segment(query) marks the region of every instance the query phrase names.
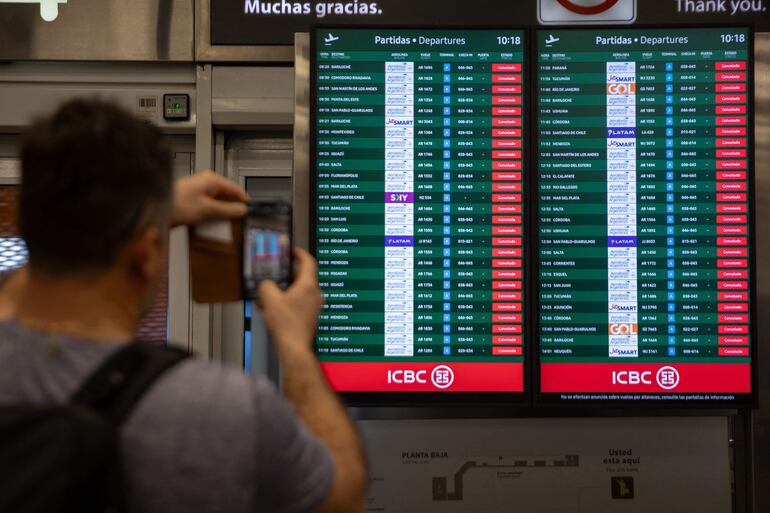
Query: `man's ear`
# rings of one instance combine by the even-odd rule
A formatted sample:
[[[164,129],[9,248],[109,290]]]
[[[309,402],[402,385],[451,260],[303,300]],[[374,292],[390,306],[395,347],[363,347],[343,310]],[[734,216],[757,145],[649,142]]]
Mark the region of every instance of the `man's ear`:
[[[130,268],[132,272],[138,274],[140,278],[151,282],[157,276],[164,261],[163,256],[163,246],[160,239],[160,230],[155,226],[148,226],[138,232],[133,239],[127,248],[127,252],[126,257]]]

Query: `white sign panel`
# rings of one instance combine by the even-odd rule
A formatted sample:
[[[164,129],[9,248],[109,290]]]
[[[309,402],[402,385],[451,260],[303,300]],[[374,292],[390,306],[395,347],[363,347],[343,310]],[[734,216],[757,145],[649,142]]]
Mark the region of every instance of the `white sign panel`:
[[[66,4],[69,0],[0,0],[0,3],[11,3],[40,4],[40,14],[43,20],[50,22],[55,20],[58,16],[58,4]]]
[[[726,513],[731,511],[730,471],[727,421],[724,417],[696,418],[652,418],[515,419],[473,420],[369,421],[359,422],[369,452],[370,482],[367,511],[372,513],[508,513],[516,511],[531,513],[680,513],[685,512]]]

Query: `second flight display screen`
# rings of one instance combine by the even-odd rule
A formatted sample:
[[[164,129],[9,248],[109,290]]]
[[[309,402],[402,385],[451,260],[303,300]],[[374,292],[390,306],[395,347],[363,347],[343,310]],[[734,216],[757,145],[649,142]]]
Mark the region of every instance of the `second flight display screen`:
[[[540,390],[547,399],[574,401],[682,399],[692,401],[730,400],[751,391],[749,205],[750,35],[747,30],[679,29],[675,30],[587,30],[539,31],[537,45],[538,215]]]
[[[316,246],[320,280],[326,299],[317,339],[317,352],[330,383],[336,390],[363,392],[523,392],[524,260],[523,181],[525,144],[524,94],[527,80],[524,68],[524,35],[523,31],[459,30],[364,30],[328,29],[315,32],[315,113]]]

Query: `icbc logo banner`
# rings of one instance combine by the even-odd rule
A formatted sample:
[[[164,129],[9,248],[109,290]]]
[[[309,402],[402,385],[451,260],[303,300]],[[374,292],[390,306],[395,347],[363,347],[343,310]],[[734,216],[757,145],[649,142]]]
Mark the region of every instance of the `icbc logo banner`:
[[[612,385],[653,385],[653,371],[649,370],[644,371],[630,370],[612,370]],[[662,389],[667,390],[671,390],[677,387],[680,381],[680,376],[678,370],[671,366],[665,366],[658,369],[655,375],[655,384]]]
[[[387,371],[387,378],[388,384],[403,384],[407,385],[416,384],[428,384],[428,370],[398,369],[391,369]],[[430,381],[436,388],[445,389],[451,386],[454,381],[454,373],[450,367],[445,365],[440,365],[432,369],[430,376]]]

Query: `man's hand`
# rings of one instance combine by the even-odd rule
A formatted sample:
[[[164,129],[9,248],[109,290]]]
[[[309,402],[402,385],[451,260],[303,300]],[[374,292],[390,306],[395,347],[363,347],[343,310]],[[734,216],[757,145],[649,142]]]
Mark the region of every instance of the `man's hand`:
[[[260,299],[259,304],[263,311],[263,317],[268,329],[272,333],[280,354],[291,350],[310,351],[323,303],[323,297],[318,285],[316,260],[306,251],[295,247],[294,256],[296,267],[295,280],[286,291],[280,290],[273,281],[265,280],[261,283],[259,290]]]
[[[210,171],[205,171],[192,176],[180,179],[174,184],[172,222],[173,226],[186,225],[193,225],[212,220],[221,220],[243,218],[247,212],[246,202],[248,197],[246,192],[243,188],[231,181]]]

